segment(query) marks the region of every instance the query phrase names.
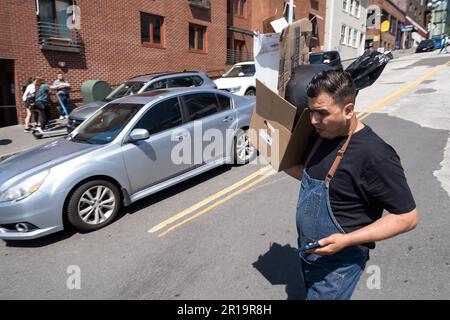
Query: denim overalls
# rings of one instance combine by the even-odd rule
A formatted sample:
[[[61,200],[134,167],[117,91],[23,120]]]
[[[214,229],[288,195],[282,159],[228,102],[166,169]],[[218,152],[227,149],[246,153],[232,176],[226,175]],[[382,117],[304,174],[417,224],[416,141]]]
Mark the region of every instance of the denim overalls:
[[[303,274],[306,286],[308,300],[346,300],[350,299],[369,257],[368,248],[359,245],[346,248],[334,255],[320,256],[315,254],[301,253]],[[311,178],[306,171],[306,166],[322,141],[320,137],[311,151],[305,164],[303,174],[297,207],[296,220],[300,246],[313,242],[337,233],[344,234],[344,231],[337,222],[331,209],[329,198],[329,185],[342,159],[355,128],[352,129],[346,141],[340,150],[333,164],[324,181]]]

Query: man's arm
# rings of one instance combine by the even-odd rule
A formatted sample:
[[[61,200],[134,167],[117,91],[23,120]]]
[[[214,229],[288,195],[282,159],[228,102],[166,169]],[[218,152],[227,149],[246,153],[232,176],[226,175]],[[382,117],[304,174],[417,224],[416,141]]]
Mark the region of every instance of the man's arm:
[[[336,253],[340,251],[346,247],[388,239],[400,234],[413,230],[419,224],[419,214],[417,208],[407,213],[401,214],[388,214],[371,224],[354,232],[347,234],[334,234],[319,241],[321,248],[309,251],[310,253],[314,253],[320,255],[328,255]]]
[[[303,165],[300,164],[300,165],[295,166],[284,170],[287,174],[293,177],[298,180],[300,180],[302,179],[303,171]]]

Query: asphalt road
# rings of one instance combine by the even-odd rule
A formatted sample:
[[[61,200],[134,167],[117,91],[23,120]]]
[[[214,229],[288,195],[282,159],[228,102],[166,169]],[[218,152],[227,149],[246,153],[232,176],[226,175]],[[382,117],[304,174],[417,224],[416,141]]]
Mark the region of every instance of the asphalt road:
[[[300,265],[294,249],[296,245],[295,208],[300,183],[283,173],[268,176],[256,175],[244,184],[214,199],[155,232],[149,232],[161,223],[249,176],[259,169],[260,164],[239,167],[224,166],[140,201],[125,209],[119,218],[111,225],[94,233],[81,234],[68,230],[38,240],[18,242],[0,242],[0,299],[300,299],[304,296],[300,275]],[[434,52],[403,57],[392,61],[375,84],[360,93],[357,100],[357,108],[366,123],[398,151],[421,215],[421,223],[413,232],[379,243],[371,255],[371,259],[354,295],[353,299],[450,299],[449,209],[450,205],[450,92],[448,88],[450,70],[448,66],[439,67],[450,61],[450,55],[438,55]],[[73,280],[79,273],[80,281]]]

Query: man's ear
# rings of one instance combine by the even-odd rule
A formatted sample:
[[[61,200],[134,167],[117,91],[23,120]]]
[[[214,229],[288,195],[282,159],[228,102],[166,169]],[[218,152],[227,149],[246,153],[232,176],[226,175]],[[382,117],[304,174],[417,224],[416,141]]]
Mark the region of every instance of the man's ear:
[[[353,117],[354,113],[354,103],[349,103],[345,105],[343,110],[344,112],[345,117],[349,119]]]

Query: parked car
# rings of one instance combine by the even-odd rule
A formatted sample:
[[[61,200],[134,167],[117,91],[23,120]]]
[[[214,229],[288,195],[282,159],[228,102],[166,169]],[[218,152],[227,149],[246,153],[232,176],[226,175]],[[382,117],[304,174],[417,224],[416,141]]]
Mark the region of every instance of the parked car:
[[[343,68],[341,62],[340,56],[338,51],[322,51],[324,52],[320,52],[310,53],[309,58],[309,63],[312,64],[325,64],[329,66],[334,70],[341,71],[343,71]]]
[[[64,229],[63,221],[67,221],[78,230],[84,232],[96,230],[111,223],[122,205],[127,206],[140,199],[228,162],[247,163],[256,156],[256,150],[248,144],[247,130],[255,103],[255,97],[241,97],[216,89],[196,88],[192,89],[180,88],[158,90],[121,98],[105,105],[66,137],[19,153],[0,162],[0,239],[16,240],[37,238]],[[200,142],[203,156],[193,152],[182,152],[182,157],[189,157],[188,161],[179,161],[180,153],[176,152],[183,143],[190,147],[194,141]],[[211,136],[213,132],[222,135],[226,148],[211,148]],[[222,140],[213,135],[214,141],[221,145]],[[198,127],[204,134],[198,141]]]
[[[256,74],[255,66],[255,62],[243,62],[233,65],[221,78],[214,80],[214,81],[218,89],[226,90],[236,95],[245,96],[243,95],[256,96],[256,79],[255,72]]]
[[[441,36],[433,36],[432,39],[434,41],[435,49],[440,49],[441,47]]]
[[[421,41],[416,49],[416,53],[418,53],[432,51],[435,49],[435,41],[431,39],[426,39],[428,40],[423,40]]]
[[[109,102],[122,97],[132,95],[157,89],[180,87],[193,87],[216,88],[215,84],[205,73],[193,71],[187,72],[163,73],[150,74],[134,77],[121,84],[114,90],[103,100],[90,103],[82,106],[73,110],[69,116],[67,128],[69,133],[72,131],[102,106]]]

